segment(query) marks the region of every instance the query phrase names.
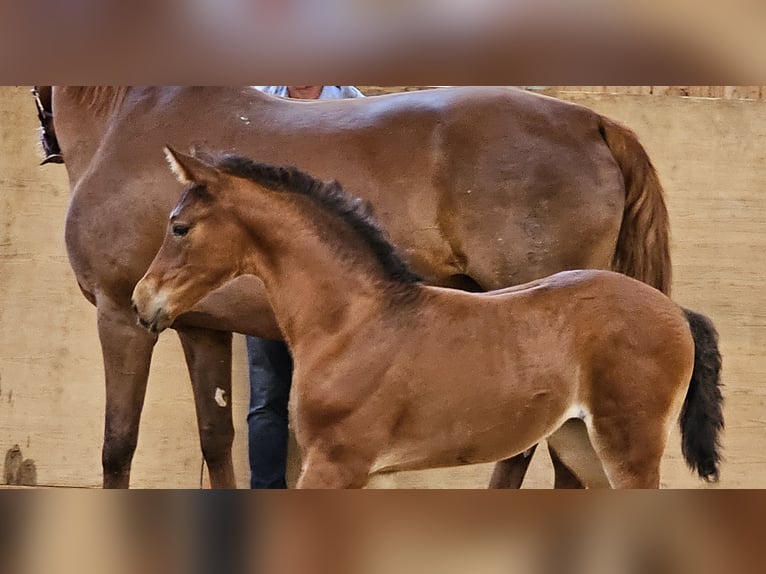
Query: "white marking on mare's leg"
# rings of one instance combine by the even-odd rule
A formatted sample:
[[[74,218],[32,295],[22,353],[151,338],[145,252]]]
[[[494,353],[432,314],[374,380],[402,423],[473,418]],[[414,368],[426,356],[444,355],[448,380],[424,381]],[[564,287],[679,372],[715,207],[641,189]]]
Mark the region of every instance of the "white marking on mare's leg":
[[[219,387],[217,387],[215,393],[215,400],[219,407],[227,407],[227,402],[225,396],[225,391]]]

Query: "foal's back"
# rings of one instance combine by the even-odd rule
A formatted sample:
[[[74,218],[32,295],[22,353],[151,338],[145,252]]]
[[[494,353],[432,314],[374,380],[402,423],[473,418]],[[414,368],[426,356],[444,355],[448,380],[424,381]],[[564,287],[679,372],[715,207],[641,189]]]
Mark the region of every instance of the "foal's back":
[[[429,337],[456,338],[464,347],[461,361],[476,374],[478,365],[492,364],[492,371],[506,370],[521,387],[538,384],[541,372],[571,389],[571,401],[584,402],[593,390],[617,392],[620,380],[639,375],[658,379],[651,392],[662,400],[660,387],[666,383],[669,393],[674,393],[680,376],[688,383],[694,356],[694,344],[682,309],[662,293],[643,283],[615,272],[596,270],[580,270],[563,272],[519,286],[480,294],[474,294],[427,287],[426,313]],[[522,382],[528,376],[532,383]]]

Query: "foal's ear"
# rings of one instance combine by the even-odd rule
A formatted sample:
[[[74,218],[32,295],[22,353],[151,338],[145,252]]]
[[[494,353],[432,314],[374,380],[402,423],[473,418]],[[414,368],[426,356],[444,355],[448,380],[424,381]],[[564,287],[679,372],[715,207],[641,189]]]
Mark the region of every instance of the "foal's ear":
[[[215,167],[197,158],[177,152],[169,146],[165,146],[164,150],[166,158],[172,171],[178,180],[185,185],[213,183],[218,177],[218,172]]]

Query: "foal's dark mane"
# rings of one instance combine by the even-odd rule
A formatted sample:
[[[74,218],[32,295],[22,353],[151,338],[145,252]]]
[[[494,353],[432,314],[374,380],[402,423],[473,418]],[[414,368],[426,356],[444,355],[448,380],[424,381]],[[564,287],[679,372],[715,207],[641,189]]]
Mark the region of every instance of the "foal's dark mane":
[[[413,284],[421,282],[422,278],[413,272],[399,255],[396,249],[386,238],[386,234],[373,215],[372,207],[369,203],[346,192],[337,181],[324,182],[292,166],[277,166],[255,162],[249,159],[235,155],[225,155],[216,162],[216,167],[227,174],[246,179],[275,191],[299,194],[311,198],[315,203],[326,211],[344,220],[375,255],[388,279],[401,284]]]

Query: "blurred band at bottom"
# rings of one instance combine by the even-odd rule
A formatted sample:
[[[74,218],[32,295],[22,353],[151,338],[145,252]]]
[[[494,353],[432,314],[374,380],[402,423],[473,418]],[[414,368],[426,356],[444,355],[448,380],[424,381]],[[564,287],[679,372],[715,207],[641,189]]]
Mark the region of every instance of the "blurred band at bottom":
[[[7,574],[103,574],[361,574],[689,574],[754,574],[762,572],[766,494],[760,491],[567,492],[533,491],[388,491],[326,492],[312,491],[189,492],[7,491],[0,492],[0,572]]]

